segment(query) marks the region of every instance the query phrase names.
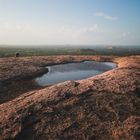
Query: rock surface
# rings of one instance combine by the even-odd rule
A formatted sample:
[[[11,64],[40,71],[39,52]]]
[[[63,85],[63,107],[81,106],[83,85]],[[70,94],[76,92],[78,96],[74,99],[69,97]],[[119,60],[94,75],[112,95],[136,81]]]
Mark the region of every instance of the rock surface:
[[[59,139],[71,139],[78,140],[76,139],[84,140],[88,139],[95,140],[108,140],[112,139],[119,140],[138,140],[140,137],[140,56],[121,57],[93,56],[55,56],[53,57],[30,57],[14,59],[16,58],[4,58],[0,59],[0,80],[1,84],[12,79],[23,79],[36,76],[35,75],[45,72],[43,66],[55,63],[59,63],[74,62],[86,60],[108,61],[112,61],[118,64],[117,68],[97,76],[82,80],[76,81],[68,81],[41,89],[35,89],[20,96],[10,101],[0,105],[0,139],[27,139],[32,140],[37,139],[41,140],[48,139],[52,140]]]
[[[78,56],[80,57],[74,56],[48,56],[44,57],[40,56],[41,57],[37,56],[38,57],[25,57],[13,58],[15,57],[7,58],[0,58],[0,100],[0,104],[15,98],[16,97],[17,97],[23,93],[36,89],[40,89],[40,87],[34,82],[33,78],[40,75],[45,73],[48,71],[45,67],[45,66],[55,64],[65,63],[72,62],[77,62],[85,60],[96,60],[98,61],[103,60],[101,61],[106,60],[111,61],[112,57],[103,57],[102,55],[102,59],[100,56]]]

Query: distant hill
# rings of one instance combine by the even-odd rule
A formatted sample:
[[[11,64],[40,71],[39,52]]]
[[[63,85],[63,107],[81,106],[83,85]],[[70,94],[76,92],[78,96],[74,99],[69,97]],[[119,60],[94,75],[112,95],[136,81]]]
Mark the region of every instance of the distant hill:
[[[139,55],[140,53],[140,46],[67,46],[69,45],[65,46],[16,46],[0,45],[0,57],[6,57],[15,56],[15,53],[18,52],[22,55],[20,56],[35,56],[56,55],[115,55],[122,56],[135,55]]]

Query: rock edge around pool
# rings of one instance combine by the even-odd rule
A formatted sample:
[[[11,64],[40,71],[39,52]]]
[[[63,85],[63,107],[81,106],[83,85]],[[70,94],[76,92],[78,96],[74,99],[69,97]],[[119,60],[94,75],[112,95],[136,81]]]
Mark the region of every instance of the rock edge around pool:
[[[32,91],[32,90],[36,89],[40,89],[39,85],[35,82],[34,83],[34,78],[47,72],[47,70],[45,67],[45,66],[57,64],[61,64],[73,62],[80,62],[86,60],[106,61],[111,61],[114,57],[113,58],[109,56],[77,56],[44,56],[46,57],[39,56],[35,56],[33,57],[28,57],[12,58],[14,57],[8,58],[0,58],[0,92],[1,90],[0,99],[0,104],[8,101],[13,99],[26,92]]]
[[[35,90],[24,94],[17,98],[6,103],[0,105],[0,139],[11,139],[9,138],[23,139],[22,135],[25,134],[32,139],[36,138],[37,139],[100,139],[106,140],[111,139],[138,139],[140,135],[139,131],[140,129],[140,98],[139,94],[140,84],[140,60],[140,56],[131,56],[133,57],[113,58],[112,61],[118,63],[118,68],[107,72],[100,75],[83,80],[77,81],[69,81],[39,90]],[[99,59],[104,61],[104,57]],[[28,133],[25,131],[28,129]]]

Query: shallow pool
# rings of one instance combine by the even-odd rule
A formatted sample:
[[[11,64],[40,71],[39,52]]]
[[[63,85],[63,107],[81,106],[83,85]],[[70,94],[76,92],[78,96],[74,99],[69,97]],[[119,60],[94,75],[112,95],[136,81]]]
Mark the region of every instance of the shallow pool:
[[[83,61],[85,62],[74,63],[62,64],[49,66],[47,67],[49,71],[45,74],[40,77],[38,77],[34,80],[41,86],[43,86],[50,85],[62,82],[69,80],[79,80],[91,77],[92,76],[96,76],[94,75],[100,74],[107,71],[112,69],[116,67],[116,64],[111,62],[103,62],[87,61]]]

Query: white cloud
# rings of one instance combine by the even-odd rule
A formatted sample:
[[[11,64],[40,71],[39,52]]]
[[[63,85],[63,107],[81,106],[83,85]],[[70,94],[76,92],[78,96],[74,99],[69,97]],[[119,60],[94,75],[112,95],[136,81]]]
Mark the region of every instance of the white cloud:
[[[82,27],[74,27],[70,26],[66,27],[61,27],[57,29],[58,33],[61,34],[68,34],[66,35],[71,34],[73,36],[77,36],[84,33],[95,32],[99,32],[99,28],[98,24],[93,24],[92,26]]]
[[[125,37],[130,35],[130,32],[128,31],[126,32],[122,32],[122,37]]]
[[[22,28],[20,24],[14,23],[5,22],[5,24],[4,22],[1,26],[0,24],[1,28],[3,28],[7,30],[20,30]]]
[[[76,26],[68,25],[53,25],[45,24],[41,26],[36,24],[25,23],[15,22],[6,22],[4,23],[0,23],[0,43],[3,44],[115,44],[119,43],[121,44],[125,44],[128,42],[134,42],[135,44],[135,41],[139,42],[139,40],[135,38],[137,37],[132,38],[133,32],[130,32],[126,30],[112,30],[109,28],[103,28],[100,24],[94,23],[90,25],[83,25],[79,26],[75,25]],[[101,13],[98,15],[102,15]]]
[[[88,28],[88,31],[94,32],[99,30],[98,24],[94,24],[94,25]]]
[[[96,16],[101,16],[101,17],[105,15],[103,12],[97,12],[93,15]]]
[[[91,26],[79,29],[80,34],[81,33],[92,32],[99,32],[99,28],[98,24],[94,24]]]
[[[101,12],[97,12],[93,15],[99,17],[103,17],[104,19],[113,20],[118,20],[120,18],[118,17],[109,15],[105,13]]]
[[[20,43],[27,44],[69,44],[67,43],[75,44],[79,42],[82,43],[86,42],[84,38],[88,36],[95,36],[96,33],[100,32],[99,25],[97,24],[96,23],[89,26],[77,26],[65,25],[57,26],[59,25],[54,26],[47,24],[40,26],[36,24],[31,24],[16,22],[5,22],[0,24],[0,42],[3,44],[8,42],[10,44],[22,44]],[[86,40],[89,41],[89,39]]]
[[[105,15],[107,16],[104,16],[105,19],[114,20],[118,20],[120,18],[113,16],[115,17],[111,16]]]

